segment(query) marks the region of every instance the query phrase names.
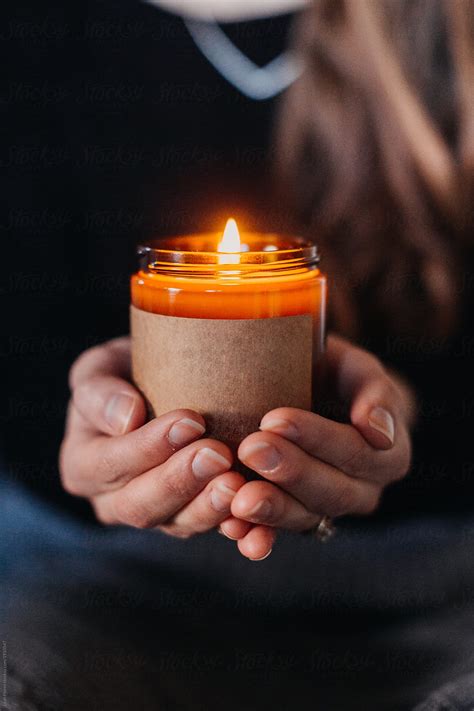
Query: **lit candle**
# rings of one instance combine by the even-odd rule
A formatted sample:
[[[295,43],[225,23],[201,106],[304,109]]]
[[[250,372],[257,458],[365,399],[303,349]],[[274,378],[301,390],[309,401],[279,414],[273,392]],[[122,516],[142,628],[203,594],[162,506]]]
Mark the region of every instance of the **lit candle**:
[[[235,220],[229,219],[223,234],[202,234],[158,240],[139,248],[140,269],[131,279],[132,296],[131,319],[133,377],[149,403],[151,414],[159,415],[176,408],[190,408],[202,413],[208,425],[208,433],[236,446],[247,434],[258,429],[259,421],[267,411],[283,405],[311,409],[312,375],[314,366],[323,349],[325,322],[326,278],[319,270],[316,246],[299,238],[273,234],[239,233]]]
[[[223,253],[218,258],[219,264],[240,264],[240,253],[242,250],[242,245],[240,240],[240,236],[236,221],[232,218],[228,219],[222,238],[218,245],[217,250],[218,252]]]

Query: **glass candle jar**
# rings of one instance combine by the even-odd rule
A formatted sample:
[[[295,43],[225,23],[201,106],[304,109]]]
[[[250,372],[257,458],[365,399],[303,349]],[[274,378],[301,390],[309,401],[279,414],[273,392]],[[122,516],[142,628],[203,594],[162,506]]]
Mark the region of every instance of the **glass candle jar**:
[[[326,279],[318,267],[319,259],[316,246],[299,238],[274,234],[243,233],[238,252],[218,252],[219,234],[205,234],[167,238],[139,247],[139,270],[131,279],[132,306],[131,311],[132,359],[134,379],[146,398],[152,414],[159,415],[176,408],[190,408],[201,413],[207,421],[208,433],[236,446],[248,433],[256,430],[263,415],[270,410],[282,406],[311,408],[312,376],[314,366],[323,350],[325,327]]]

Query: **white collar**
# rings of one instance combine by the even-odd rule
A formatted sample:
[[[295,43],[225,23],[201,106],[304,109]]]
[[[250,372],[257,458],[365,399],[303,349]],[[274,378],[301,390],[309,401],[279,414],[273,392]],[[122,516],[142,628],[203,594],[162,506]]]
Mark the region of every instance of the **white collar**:
[[[253,0],[225,0],[226,4],[217,0],[145,0],[149,4],[162,6],[184,14],[183,21],[198,48],[219,74],[248,98],[255,100],[266,100],[277,96],[295,81],[303,72],[303,65],[300,59],[289,50],[282,53],[263,67],[258,66],[251,60],[236,46],[219,26],[220,21],[224,22],[224,6],[227,22],[231,17],[236,20],[237,4],[240,9],[238,21],[250,20],[249,13],[252,5],[254,14],[252,19],[263,18],[263,2],[257,9]],[[286,13],[306,4],[306,0],[266,0],[267,11],[272,5],[272,16],[278,9]],[[199,19],[186,14],[186,10],[196,9],[196,1],[199,5],[200,13]],[[245,5],[246,17],[241,16]],[[205,11],[214,15],[209,17]]]
[[[261,19],[282,14],[291,13],[301,9],[308,4],[309,0],[148,0],[151,4],[158,5],[178,15],[192,19],[204,21],[227,22],[236,22]]]

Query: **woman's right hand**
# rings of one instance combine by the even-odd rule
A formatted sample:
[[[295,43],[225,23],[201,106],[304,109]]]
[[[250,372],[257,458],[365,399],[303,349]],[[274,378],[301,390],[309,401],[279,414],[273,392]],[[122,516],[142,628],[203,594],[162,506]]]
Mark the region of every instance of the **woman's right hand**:
[[[235,494],[246,481],[240,474],[231,471],[232,455],[228,447],[219,441],[201,438],[205,431],[205,422],[199,414],[190,410],[177,410],[147,422],[145,404],[140,394],[130,382],[130,342],[128,338],[120,338],[90,349],[81,355],[72,367],[70,375],[71,398],[65,436],[61,447],[60,466],[63,485],[68,492],[89,499],[99,520],[106,524],[124,524],[140,528],[157,528],[171,535],[184,538],[216,528],[226,519],[226,533],[237,539],[250,530],[251,525],[230,516],[230,507]],[[265,530],[263,526],[262,554],[257,546],[254,559],[265,555]]]

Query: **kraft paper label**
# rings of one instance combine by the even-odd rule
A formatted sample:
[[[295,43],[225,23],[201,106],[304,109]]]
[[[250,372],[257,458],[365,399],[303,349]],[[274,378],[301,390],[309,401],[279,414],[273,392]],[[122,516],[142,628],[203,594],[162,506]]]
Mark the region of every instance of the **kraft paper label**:
[[[262,416],[270,410],[283,406],[311,409],[313,349],[313,320],[311,315],[239,320],[199,319],[165,316],[143,311],[131,306],[132,368],[135,382],[146,398],[152,414],[157,416],[178,408],[189,408],[202,414],[207,424],[206,434],[222,440],[235,447],[250,433],[257,430]]]

